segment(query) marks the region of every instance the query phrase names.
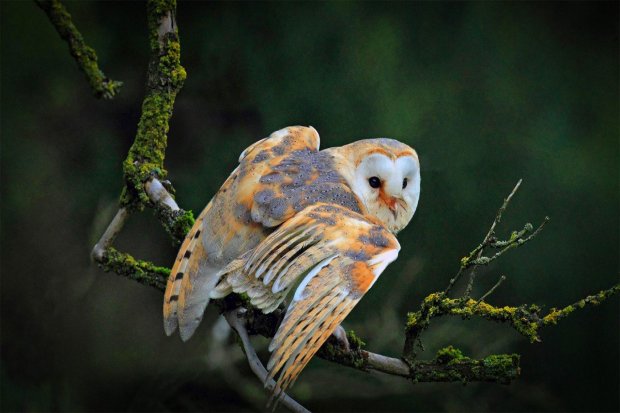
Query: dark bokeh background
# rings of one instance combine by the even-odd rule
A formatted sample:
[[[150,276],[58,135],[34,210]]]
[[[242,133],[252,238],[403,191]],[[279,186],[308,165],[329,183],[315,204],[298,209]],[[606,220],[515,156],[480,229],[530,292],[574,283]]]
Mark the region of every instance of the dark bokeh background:
[[[474,293],[481,296],[504,273],[509,279],[489,300],[496,305],[528,303],[561,306],[617,282],[619,271],[619,120],[618,3],[181,3],[177,12],[188,79],[177,100],[170,132],[167,165],[182,207],[199,211],[234,167],[239,153],[251,142],[292,123],[315,126],[321,134],[324,147],[340,145],[363,137],[392,136],[416,147],[422,159],[422,196],[417,214],[400,237],[403,251],[344,324],[365,338],[371,350],[397,356],[401,352],[406,311],[415,309],[426,294],[444,287],[463,256],[483,237],[502,199],[521,176],[525,182],[504,218],[502,234],[548,215],[553,219],[536,241],[510,253],[481,274]],[[88,254],[115,210],[121,184],[121,163],[135,134],[149,54],[143,3],[67,3],[86,39],[97,51],[105,73],[126,83],[115,101],[97,101],[46,17],[32,2],[1,2],[2,172],[1,409],[25,411],[215,411],[262,410],[267,398],[211,309],[196,337],[186,344],[162,334],[161,293],[93,267]],[[428,358],[447,343],[459,346],[468,355],[479,357],[498,352],[522,353],[522,377],[509,387],[493,384],[412,384],[402,379],[358,372],[315,359],[293,389],[293,395],[316,411],[615,411],[619,410],[619,301],[617,297],[597,308],[584,310],[543,333],[543,343],[532,345],[507,327],[477,320],[438,319],[425,337]],[[117,244],[137,256],[170,266],[175,252],[155,218],[148,212],[133,218]]]

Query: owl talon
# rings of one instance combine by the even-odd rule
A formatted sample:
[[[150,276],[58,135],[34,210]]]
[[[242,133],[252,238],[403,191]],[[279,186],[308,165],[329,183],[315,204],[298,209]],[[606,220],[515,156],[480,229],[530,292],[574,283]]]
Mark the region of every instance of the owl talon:
[[[344,348],[347,352],[350,352],[350,346],[348,341],[346,332],[340,324],[332,334],[338,342],[340,346]]]

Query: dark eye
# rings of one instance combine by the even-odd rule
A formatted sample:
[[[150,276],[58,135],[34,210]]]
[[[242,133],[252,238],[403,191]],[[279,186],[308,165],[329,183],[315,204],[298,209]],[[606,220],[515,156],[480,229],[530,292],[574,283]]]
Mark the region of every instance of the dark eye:
[[[404,178],[402,186],[403,190],[404,189],[406,188],[408,183],[408,179],[406,178]]]
[[[370,177],[368,181],[370,186],[373,188],[379,188],[381,184],[381,182],[379,178],[377,177]]]

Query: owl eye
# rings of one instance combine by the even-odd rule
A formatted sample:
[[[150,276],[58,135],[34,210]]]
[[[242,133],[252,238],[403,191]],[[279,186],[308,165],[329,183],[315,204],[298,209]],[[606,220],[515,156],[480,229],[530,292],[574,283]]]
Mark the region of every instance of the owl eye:
[[[374,177],[372,177],[368,179],[369,185],[373,188],[379,188],[381,184],[380,178],[372,176]]]
[[[406,178],[403,179],[402,188],[404,189],[406,188],[408,183],[408,179]]]

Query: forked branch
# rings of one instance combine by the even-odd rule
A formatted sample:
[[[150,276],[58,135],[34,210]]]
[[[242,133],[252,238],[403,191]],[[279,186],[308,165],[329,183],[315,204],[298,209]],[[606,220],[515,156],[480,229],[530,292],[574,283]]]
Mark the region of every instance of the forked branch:
[[[418,311],[409,313],[406,325],[406,338],[402,356],[410,365],[414,365],[417,354],[416,348],[423,348],[420,337],[429,326],[432,318],[448,315],[459,316],[466,319],[476,316],[492,321],[506,323],[533,343],[541,341],[539,333],[540,328],[555,323],[577,309],[590,305],[597,305],[619,291],[620,284],[579,301],[560,310],[553,308],[545,315],[542,314],[542,308],[536,304],[497,307],[483,301],[497,289],[506,278],[503,274],[496,284],[477,301],[470,297],[476,275],[476,269],[480,266],[489,264],[509,250],[523,245],[539,234],[550,218],[545,217],[541,224],[534,230],[530,223],[525,224],[522,230],[513,231],[507,240],[499,240],[496,235],[496,229],[507,207],[521,185],[520,179],[500,207],[483,241],[466,256],[461,259],[459,270],[451,279],[445,291],[431,294],[424,299]],[[449,294],[456,283],[468,269],[470,272],[469,279],[463,295],[458,298],[450,298]],[[494,254],[484,255],[487,249],[500,250]]]

